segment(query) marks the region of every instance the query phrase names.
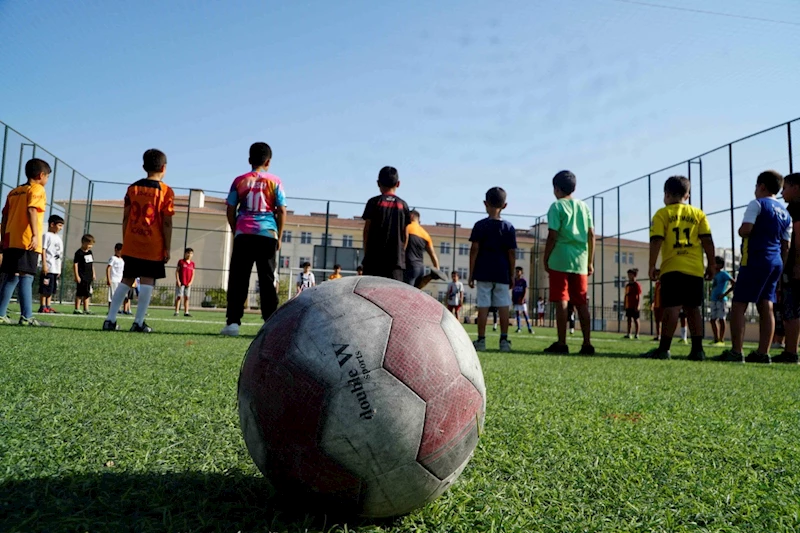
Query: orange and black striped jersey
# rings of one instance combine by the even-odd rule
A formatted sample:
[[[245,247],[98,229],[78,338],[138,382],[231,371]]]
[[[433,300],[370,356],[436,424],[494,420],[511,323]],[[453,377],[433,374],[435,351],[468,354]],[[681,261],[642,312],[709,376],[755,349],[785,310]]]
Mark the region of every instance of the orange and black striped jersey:
[[[174,205],[174,191],[162,181],[144,178],[129,186],[125,198],[125,208],[129,212],[127,225],[124,233],[122,255],[152,261],[165,261],[167,252],[163,230],[163,222],[165,217],[171,217],[175,214]]]
[[[13,189],[8,195],[7,200],[2,212],[3,219],[5,223],[5,233],[2,239],[4,248],[15,248],[27,250],[31,244],[33,236],[33,232],[28,215],[28,208],[34,208],[38,211],[36,220],[38,240],[35,244],[35,251],[41,253],[44,221],[44,214],[46,206],[46,190],[40,183],[27,183]]]
[[[430,236],[426,230],[416,221],[412,221],[407,227],[408,235],[408,240],[406,250],[406,259],[407,263],[419,265],[423,264],[424,254],[428,245],[432,245],[432,241]]]

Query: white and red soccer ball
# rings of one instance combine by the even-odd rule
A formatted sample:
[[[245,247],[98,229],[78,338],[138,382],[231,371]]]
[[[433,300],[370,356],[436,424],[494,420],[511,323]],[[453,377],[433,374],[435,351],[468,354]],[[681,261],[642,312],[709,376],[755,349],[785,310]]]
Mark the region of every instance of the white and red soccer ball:
[[[469,337],[455,318],[437,301],[417,289],[395,281],[371,277],[347,277],[309,289],[279,309],[264,326],[249,348],[241,370],[238,393],[240,420],[247,447],[258,468],[280,492],[322,496],[323,500],[364,516],[381,517],[405,514],[437,498],[453,483],[469,461],[483,427],[486,404],[485,386],[480,364]]]

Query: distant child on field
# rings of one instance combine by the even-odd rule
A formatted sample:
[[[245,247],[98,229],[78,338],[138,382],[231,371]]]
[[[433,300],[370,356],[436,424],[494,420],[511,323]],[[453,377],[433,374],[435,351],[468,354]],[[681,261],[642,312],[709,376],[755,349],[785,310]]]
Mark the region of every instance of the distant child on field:
[[[44,234],[43,241],[43,251],[44,259],[42,263],[42,269],[39,286],[40,304],[39,313],[57,313],[51,306],[52,297],[58,289],[58,284],[62,268],[62,263],[64,250],[62,238],[57,234],[62,230],[64,223],[63,218],[57,215],[51,215],[48,221],[48,232]]]
[[[296,286],[297,290],[297,294],[303,291],[316,285],[315,278],[314,274],[311,271],[311,262],[304,262],[302,265],[303,271],[299,273]]]
[[[121,256],[123,246],[122,243],[116,243],[114,250],[114,254],[109,260],[106,269],[106,278],[108,290],[108,301],[109,309],[111,304],[114,293],[121,282],[123,277],[124,267],[124,261]],[[123,313],[125,304],[123,301]],[[126,303],[128,300],[126,297]]]
[[[448,285],[446,298],[447,300],[447,307],[450,312],[454,314],[455,318],[459,319],[459,312],[462,306],[464,289],[463,284],[459,279],[458,271],[451,274],[452,281]]]
[[[715,259],[715,274],[712,281],[711,300],[711,309],[710,318],[712,330],[714,336],[713,345],[724,345],[724,340],[728,310],[727,306],[728,296],[732,290],[734,281],[731,275],[725,271],[725,258],[718,256]]]
[[[781,202],[775,198],[783,186],[783,175],[771,169],[761,173],[756,180],[755,199],[747,206],[739,233],[742,238],[742,254],[737,282],[734,288],[731,321],[732,349],[724,352],[717,359],[723,361],[763,363],[771,363],[769,352],[775,328],[773,305],[776,301],[776,291],[788,252],[792,230],[791,217]],[[744,357],[743,352],[745,325],[745,313],[749,303],[756,303],[760,319],[759,345],[757,350]]]
[[[575,311],[574,306],[571,301],[568,305],[567,311],[569,331],[569,335],[574,335],[575,327],[576,326]]]
[[[652,279],[655,283],[653,289],[653,293],[651,307],[655,324],[655,334],[654,341],[660,341],[663,316],[663,309],[661,301],[661,292],[660,269],[656,268],[653,273]]]
[[[411,221],[410,211],[407,204],[395,194],[400,185],[397,168],[386,166],[379,171],[377,183],[381,194],[368,200],[362,216],[364,223],[363,233],[364,253],[363,265],[365,275],[379,276],[403,281],[406,264],[406,227]]]
[[[3,251],[2,271],[5,275],[5,280],[0,287],[0,324],[12,324],[7,314],[9,304],[15,289],[19,286],[18,299],[21,311],[20,325],[40,326],[45,325],[33,317],[32,288],[34,276],[37,272],[40,258],[46,266],[46,257],[42,257],[43,251],[42,246],[44,213],[46,206],[46,195],[45,188],[51,173],[51,168],[48,163],[40,159],[30,159],[25,166],[26,183],[10,191],[3,209],[0,225],[0,247]]]
[[[677,325],[681,307],[686,311],[692,335],[692,347],[689,356],[690,360],[700,361],[706,359],[702,344],[703,336],[703,323],[700,310],[704,292],[704,277],[710,281],[714,271],[714,247],[710,227],[705,214],[699,209],[687,204],[690,191],[690,182],[686,177],[674,176],[667,179],[664,186],[664,207],[658,210],[653,218],[650,230],[650,246],[649,267],[650,279],[656,279],[657,272],[656,263],[661,253],[660,295],[664,316],[659,347],[645,353],[642,357],[656,359],[669,359],[672,339]],[[708,267],[704,267],[703,252],[708,260]]]
[[[544,298],[541,296],[539,296],[537,302],[537,327],[544,327],[545,321],[545,316],[546,304]]]
[[[148,175],[128,187],[124,201],[123,224],[123,241],[122,258],[125,262],[122,281],[114,292],[108,314],[103,325],[103,331],[118,331],[116,320],[117,314],[134,282],[138,277],[138,305],[131,332],[152,333],[152,329],[144,320],[153,294],[156,280],[166,278],[165,264],[169,262],[173,227],[174,205],[174,191],[163,182],[166,171],[167,156],[158,149],[149,149],[143,155],[143,169]]]
[[[342,276],[341,272],[342,268],[340,264],[335,264],[333,273],[328,277],[328,280],[333,280],[340,279],[343,277]]]
[[[640,329],[640,303],[642,291],[641,285],[636,280],[638,273],[638,269],[629,269],[627,272],[628,278],[628,282],[625,289],[625,307],[627,322],[627,333],[624,338],[631,339],[631,333],[632,325],[635,325],[635,331],[634,338],[638,340]]]
[[[528,286],[526,280],[523,276],[523,267],[517,266],[515,270],[514,286],[512,290],[512,302],[515,313],[517,326],[516,333],[520,333],[521,327],[520,315],[524,318],[529,334],[533,334],[533,330],[529,321],[527,310],[527,306],[526,299]]]
[[[93,290],[93,283],[96,278],[96,274],[94,266],[93,254],[91,250],[95,242],[94,237],[90,234],[84,234],[81,240],[81,247],[75,253],[73,261],[74,278],[77,286],[76,289],[74,314],[92,314],[89,310],[89,306]],[[83,310],[81,312],[81,303]]]
[[[485,334],[487,319],[490,307],[498,307],[501,332],[499,346],[500,352],[511,352],[511,344],[508,339],[510,296],[509,290],[513,289],[517,242],[515,229],[511,223],[501,219],[501,211],[506,208],[506,193],[501,187],[493,187],[486,192],[484,204],[488,217],[477,222],[472,229],[470,239],[472,243],[470,252],[469,287],[477,289],[478,321],[478,337],[474,344],[476,351],[485,351],[486,347]]]
[[[357,276],[361,276],[364,274],[364,270],[362,265],[358,265],[356,269]]]
[[[549,274],[550,292],[550,300],[556,307],[558,341],[545,349],[545,353],[558,354],[569,354],[569,349],[566,343],[568,314],[568,303],[572,303],[577,311],[583,336],[583,345],[579,353],[585,355],[592,355],[596,352],[590,340],[591,328],[587,296],[588,278],[594,271],[595,234],[591,215],[588,206],[583,202],[572,197],[576,187],[576,177],[571,171],[558,172],[553,179],[554,194],[557,199],[551,206],[548,213],[548,226],[549,230],[544,255],[545,268]]]
[[[190,317],[189,308],[190,293],[195,274],[195,264],[192,260],[194,252],[192,248],[186,248],[182,259],[178,261],[175,274],[176,278],[176,284],[175,307],[174,316],[178,316],[181,300],[183,301],[184,313],[184,317]]]

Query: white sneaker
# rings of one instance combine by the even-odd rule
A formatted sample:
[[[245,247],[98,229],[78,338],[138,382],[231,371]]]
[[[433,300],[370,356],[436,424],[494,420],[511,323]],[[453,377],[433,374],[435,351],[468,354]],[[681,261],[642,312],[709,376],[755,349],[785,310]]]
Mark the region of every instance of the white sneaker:
[[[239,325],[234,323],[235,324],[228,324],[220,331],[220,335],[233,337],[239,335]]]

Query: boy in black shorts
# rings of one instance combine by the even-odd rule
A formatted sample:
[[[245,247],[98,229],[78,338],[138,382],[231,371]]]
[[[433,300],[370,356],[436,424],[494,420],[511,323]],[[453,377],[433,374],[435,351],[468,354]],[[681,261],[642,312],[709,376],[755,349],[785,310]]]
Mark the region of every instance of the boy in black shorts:
[[[656,262],[660,253],[662,257],[660,270],[661,292],[661,302],[664,309],[664,319],[659,347],[646,353],[642,357],[656,359],[669,359],[671,343],[682,307],[686,312],[692,336],[692,347],[689,356],[690,360],[700,361],[706,359],[702,344],[703,336],[703,324],[700,309],[703,300],[704,278],[710,280],[713,275],[715,255],[710,226],[703,211],[688,204],[690,183],[686,177],[674,176],[667,179],[664,188],[664,206],[654,215],[650,231],[650,250],[649,273],[651,279],[656,279]],[[703,252],[706,256],[708,267],[703,265]]]
[[[403,281],[406,264],[406,226],[412,221],[407,203],[396,195],[396,191],[400,184],[398,173],[394,167],[386,166],[380,170],[377,182],[381,194],[368,200],[363,213],[364,227],[363,231],[364,253],[363,266],[365,275],[378,276]]]
[[[96,278],[93,262],[93,255],[91,250],[95,242],[94,236],[88,234],[84,234],[81,240],[81,248],[75,252],[73,268],[76,285],[75,306],[73,314],[91,314],[89,310],[89,306],[93,289],[93,282]],[[83,311],[80,310],[82,302]]]

